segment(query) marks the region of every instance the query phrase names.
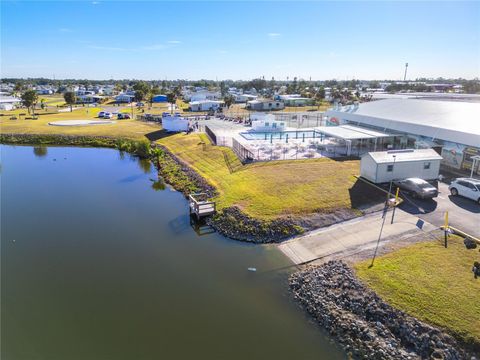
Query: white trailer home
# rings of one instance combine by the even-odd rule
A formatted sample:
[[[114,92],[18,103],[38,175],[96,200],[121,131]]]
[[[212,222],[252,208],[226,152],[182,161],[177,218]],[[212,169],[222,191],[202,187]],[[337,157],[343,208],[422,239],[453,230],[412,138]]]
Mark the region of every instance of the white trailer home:
[[[385,183],[393,180],[397,180],[414,177],[429,180],[437,179],[439,174],[440,162],[442,158],[434,149],[408,149],[406,150],[396,150],[377,152],[370,152],[365,154],[361,157],[360,174],[362,177],[374,183]]]
[[[203,101],[192,101],[189,103],[190,109],[191,112],[201,111],[218,110],[219,108],[223,106],[224,102],[223,101],[205,100]]]

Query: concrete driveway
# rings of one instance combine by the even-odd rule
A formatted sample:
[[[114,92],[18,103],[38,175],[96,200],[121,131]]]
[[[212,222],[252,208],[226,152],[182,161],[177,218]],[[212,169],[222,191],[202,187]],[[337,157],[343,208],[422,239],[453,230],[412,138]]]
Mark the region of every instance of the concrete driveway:
[[[480,205],[471,200],[459,196],[455,197],[451,195],[447,185],[449,184],[438,182],[439,196],[433,200],[425,200],[415,199],[402,193],[405,202],[399,207],[404,211],[416,216],[436,226],[441,226],[444,222],[445,212],[449,212],[449,221],[450,225],[466,232],[476,237],[480,237]]]
[[[391,241],[399,241],[419,235],[426,234],[436,229],[437,227],[415,216],[401,210],[397,209],[393,225],[391,222],[391,209],[387,214],[385,223],[381,212],[378,212],[340,223],[308,233],[303,236],[282,243],[277,247],[296,264],[302,264],[308,262],[321,261],[333,256],[347,256],[376,247],[380,232],[382,231],[380,246],[384,246]]]

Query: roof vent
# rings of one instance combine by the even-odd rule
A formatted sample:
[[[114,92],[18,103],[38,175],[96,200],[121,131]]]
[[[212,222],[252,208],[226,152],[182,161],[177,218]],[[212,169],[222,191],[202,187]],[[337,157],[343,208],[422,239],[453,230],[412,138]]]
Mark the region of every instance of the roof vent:
[[[406,153],[411,153],[415,151],[414,149],[402,149],[398,150],[390,150],[386,152],[389,154]]]

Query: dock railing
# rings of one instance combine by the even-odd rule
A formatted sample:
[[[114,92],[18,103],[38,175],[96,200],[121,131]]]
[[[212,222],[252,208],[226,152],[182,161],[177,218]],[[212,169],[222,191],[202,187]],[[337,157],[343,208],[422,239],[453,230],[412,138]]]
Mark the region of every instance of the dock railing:
[[[199,220],[202,217],[214,214],[216,211],[216,203],[213,201],[209,201],[208,197],[206,193],[196,193],[189,195],[189,199],[190,213],[194,213]]]

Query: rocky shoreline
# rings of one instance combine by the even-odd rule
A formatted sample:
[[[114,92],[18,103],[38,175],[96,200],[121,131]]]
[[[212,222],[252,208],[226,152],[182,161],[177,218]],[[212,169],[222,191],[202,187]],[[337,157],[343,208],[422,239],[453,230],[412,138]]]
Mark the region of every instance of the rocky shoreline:
[[[222,210],[212,217],[207,220],[207,224],[211,226],[221,234],[232,239],[237,240],[256,243],[272,243],[279,242],[292,237],[303,233],[304,229],[300,226],[293,219],[289,218],[276,219],[271,221],[266,221],[253,218],[245,214],[237,207],[229,207]],[[208,194],[209,198],[218,195],[217,190],[187,164],[176,156],[165,147],[155,143],[156,148],[160,149],[161,153],[155,161],[160,176],[177,190],[187,196],[192,192],[202,192]]]
[[[470,354],[466,353],[460,344],[451,336],[439,329],[424,323],[394,308],[386,303],[374,292],[361,283],[356,277],[353,271],[343,261],[331,261],[317,267],[310,267],[294,274],[288,279],[295,298],[314,319],[320,325],[339,341],[344,348],[353,358],[364,359],[443,359],[447,360],[468,359],[476,359]]]

